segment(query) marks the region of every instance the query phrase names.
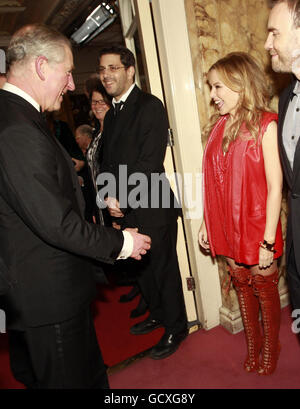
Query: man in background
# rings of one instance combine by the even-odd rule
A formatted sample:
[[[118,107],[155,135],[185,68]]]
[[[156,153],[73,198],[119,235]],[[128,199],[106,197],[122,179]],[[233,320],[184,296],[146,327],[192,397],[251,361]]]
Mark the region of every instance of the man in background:
[[[110,109],[105,117],[103,135],[103,157],[101,161],[101,175],[112,174],[116,181],[117,191],[114,197],[103,197],[111,215],[122,228],[137,226],[141,232],[150,236],[152,240],[151,250],[140,264],[130,263],[137,273],[137,279],[143,296],[149,308],[150,314],[147,319],[131,327],[130,332],[135,335],[146,334],[160,327],[165,327],[165,332],[159,343],[152,348],[150,356],[154,359],[162,359],[174,353],[188,334],[187,323],[181,280],[176,251],[178,206],[166,176],[163,164],[167,145],[168,123],[166,112],[160,100],[153,95],[142,92],[135,84],[135,59],[131,51],[121,45],[101,50],[99,64],[100,78],[108,94],[112,96],[114,109]],[[143,178],[141,184],[132,184],[128,181],[139,175]],[[125,183],[127,194],[122,194]],[[128,176],[119,174],[126,170]],[[155,176],[160,176],[160,181],[155,181]],[[138,189],[139,193],[135,195],[134,189]]]
[[[75,139],[84,156],[85,156],[88,148],[92,140],[93,136],[94,129],[89,125],[87,124],[83,124],[76,128],[75,133]]]
[[[291,82],[281,94],[279,102],[279,118],[278,127],[279,149],[281,160],[286,182],[289,189],[289,210],[287,226],[286,243],[286,260],[287,278],[291,300],[294,309],[300,313],[300,151],[299,147],[300,125],[300,0],[274,0],[270,2],[271,9],[268,24],[268,36],[265,44],[265,48],[270,54],[273,71],[280,73],[289,73],[293,74]]]

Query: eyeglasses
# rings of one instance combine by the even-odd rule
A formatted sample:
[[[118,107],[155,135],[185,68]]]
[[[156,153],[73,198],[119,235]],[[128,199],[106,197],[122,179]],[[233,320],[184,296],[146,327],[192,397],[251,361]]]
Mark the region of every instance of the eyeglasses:
[[[110,65],[107,67],[100,66],[98,70],[97,70],[99,74],[104,73],[107,69],[110,73],[114,73],[118,71],[118,70],[123,68],[126,69],[126,68],[127,67],[123,66]]]
[[[91,105],[95,106],[99,104],[100,106],[104,106],[107,105],[105,101],[103,100],[92,100],[91,103]]]

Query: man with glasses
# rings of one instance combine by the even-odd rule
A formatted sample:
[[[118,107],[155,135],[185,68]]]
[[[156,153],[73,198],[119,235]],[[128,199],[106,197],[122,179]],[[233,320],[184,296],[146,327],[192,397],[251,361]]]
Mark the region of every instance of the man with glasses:
[[[0,182],[1,186],[0,205],[0,258],[9,269],[13,286],[0,300],[1,306],[6,312],[9,341],[11,367],[16,378],[30,388],[109,388],[105,367],[97,341],[89,304],[96,295],[96,289],[91,262],[95,260],[111,263],[116,259],[130,257],[140,260],[150,247],[150,238],[139,234],[134,230],[123,232],[86,222],[84,218],[84,201],[71,158],[52,134],[46,124],[42,112],[59,110],[65,93],[75,89],[72,75],[73,59],[70,42],[63,35],[44,25],[33,24],[23,27],[13,35],[7,51],[8,70],[6,83],[0,93]]]
[[[160,341],[152,349],[150,355],[153,359],[162,359],[174,353],[188,333],[186,315],[180,274],[176,252],[178,205],[166,177],[163,163],[167,146],[168,130],[168,121],[166,112],[160,100],[152,95],[141,91],[135,83],[135,59],[131,51],[119,45],[101,50],[99,64],[100,78],[108,94],[113,97],[112,102],[114,108],[107,112],[104,122],[103,141],[103,157],[101,161],[101,174],[113,175],[116,182],[116,191],[103,196],[102,200],[106,203],[110,214],[121,228],[137,226],[141,233],[149,235],[152,240],[151,250],[139,265],[130,264],[137,272],[138,282],[143,296],[149,308],[150,314],[146,320],[132,326],[130,332],[135,335],[146,334],[160,327],[164,327],[165,332]]]

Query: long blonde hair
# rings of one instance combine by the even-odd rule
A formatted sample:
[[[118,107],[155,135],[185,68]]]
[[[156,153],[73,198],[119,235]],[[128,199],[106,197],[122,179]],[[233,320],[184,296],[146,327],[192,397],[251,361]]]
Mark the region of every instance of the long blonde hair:
[[[208,72],[216,70],[222,82],[233,91],[239,93],[239,99],[234,120],[226,131],[223,140],[223,152],[227,151],[230,143],[236,139],[243,125],[244,129],[250,133],[250,138],[256,140],[260,130],[260,120],[263,111],[269,111],[270,94],[264,73],[254,58],[243,52],[234,52],[227,55],[212,65]],[[205,137],[208,137],[212,129],[221,114],[215,112],[210,119],[208,124],[204,130]]]

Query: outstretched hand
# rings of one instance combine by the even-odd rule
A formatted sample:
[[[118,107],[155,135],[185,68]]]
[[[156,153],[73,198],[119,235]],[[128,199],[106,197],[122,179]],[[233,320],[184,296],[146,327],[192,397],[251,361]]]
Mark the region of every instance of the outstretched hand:
[[[126,228],[125,230],[129,232],[132,235],[134,243],[133,249],[132,253],[130,257],[135,259],[137,260],[141,260],[142,256],[145,255],[150,248],[151,246],[151,239],[149,236],[138,233],[138,229],[136,228]]]

